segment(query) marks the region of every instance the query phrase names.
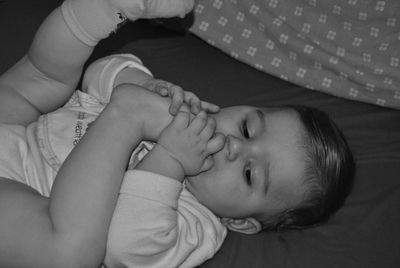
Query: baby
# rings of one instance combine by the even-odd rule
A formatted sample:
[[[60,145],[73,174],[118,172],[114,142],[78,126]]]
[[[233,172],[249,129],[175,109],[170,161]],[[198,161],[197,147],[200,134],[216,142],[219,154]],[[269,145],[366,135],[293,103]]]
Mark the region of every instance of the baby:
[[[221,109],[210,103],[200,101],[195,95],[167,82],[155,79],[136,57],[129,55],[118,55],[102,59],[90,66],[84,77],[82,91],[74,91],[84,63],[96,43],[129,19],[134,20],[140,17],[182,16],[193,7],[193,1],[134,1],[104,0],[72,0],[65,2],[49,16],[40,28],[27,55],[0,78],[1,159],[0,172],[0,203],[10,205],[0,207],[3,221],[0,226],[1,243],[0,266],[38,267],[98,267],[103,260],[107,241],[105,264],[109,267],[193,267],[213,256],[225,239],[226,229],[251,234],[265,229],[298,228],[311,225],[327,217],[338,208],[348,190],[353,166],[352,157],[342,134],[326,115],[313,109],[300,106],[260,108],[243,106]],[[155,143],[140,143],[144,139]]]
[[[341,205],[350,187],[353,169],[353,160],[343,135],[327,115],[315,109],[299,106],[286,106],[262,108],[247,106],[226,107],[208,117],[202,112],[190,120],[188,114],[178,113],[173,120],[161,133],[152,151],[150,145],[140,146],[141,158],[135,160],[136,166],[126,174],[112,222],[110,226],[106,264],[111,267],[127,266],[156,267],[194,267],[211,257],[219,248],[226,235],[225,228],[247,234],[255,234],[262,230],[276,230],[284,228],[303,228],[325,220]],[[132,67],[121,70],[120,76],[145,86],[159,93],[166,92],[171,96],[180,89],[172,84],[151,78],[149,71],[143,66],[133,69],[133,55],[116,55],[93,64],[92,69],[106,61],[120,61]],[[105,73],[103,69],[96,72],[89,69],[89,73]],[[204,139],[189,137],[195,133]]]

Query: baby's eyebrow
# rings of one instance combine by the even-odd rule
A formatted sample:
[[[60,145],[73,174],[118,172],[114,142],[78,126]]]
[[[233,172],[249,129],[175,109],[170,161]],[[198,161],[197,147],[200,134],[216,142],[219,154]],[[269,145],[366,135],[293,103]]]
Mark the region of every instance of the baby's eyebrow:
[[[258,110],[257,108],[256,113],[260,121],[261,125],[261,132],[262,134],[265,130],[265,116],[263,111],[259,109]]]
[[[268,191],[270,184],[270,163],[267,159],[265,162],[264,169],[264,194],[266,195]],[[260,121],[260,127],[259,132],[260,134],[265,132],[266,124],[265,120],[265,116],[264,112],[260,109],[256,109],[256,114]]]
[[[264,194],[266,195],[268,191],[270,184],[270,162],[268,161],[265,162],[264,173]]]

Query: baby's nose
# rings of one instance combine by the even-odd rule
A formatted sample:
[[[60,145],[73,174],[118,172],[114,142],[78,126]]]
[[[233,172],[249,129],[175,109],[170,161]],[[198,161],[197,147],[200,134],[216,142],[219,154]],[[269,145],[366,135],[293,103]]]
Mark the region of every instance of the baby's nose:
[[[227,157],[229,161],[233,161],[237,159],[238,155],[239,155],[242,148],[242,144],[241,140],[231,135],[227,135],[226,137],[226,141],[228,150]]]

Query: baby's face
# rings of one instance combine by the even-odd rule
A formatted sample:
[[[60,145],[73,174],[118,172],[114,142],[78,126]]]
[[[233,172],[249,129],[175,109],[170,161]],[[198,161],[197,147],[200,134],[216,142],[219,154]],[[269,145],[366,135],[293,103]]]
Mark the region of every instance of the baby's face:
[[[226,140],[223,149],[213,155],[214,163],[212,168],[198,175],[187,178],[187,188],[200,202],[220,217],[237,218],[254,217],[258,215],[272,215],[285,209],[297,206],[303,199],[306,188],[301,179],[305,168],[305,151],[302,140],[304,135],[304,129],[296,113],[291,110],[258,108],[246,106],[237,106],[223,109],[217,114],[213,116],[217,123],[217,131],[226,135]]]

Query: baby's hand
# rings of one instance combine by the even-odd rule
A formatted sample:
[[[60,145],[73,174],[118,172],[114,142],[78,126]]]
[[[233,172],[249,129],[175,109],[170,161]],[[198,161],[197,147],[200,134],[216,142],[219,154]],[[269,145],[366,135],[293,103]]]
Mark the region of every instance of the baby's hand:
[[[176,115],[184,103],[190,107],[190,111],[194,114],[198,114],[202,110],[208,112],[215,113],[219,111],[219,107],[216,105],[208,102],[202,101],[193,93],[189,91],[185,91],[180,87],[172,83],[163,80],[151,78],[146,81],[143,86],[155,92],[164,97],[169,97],[172,99],[169,111],[171,115]]]
[[[133,21],[142,18],[166,18],[180,16],[178,17],[183,17],[189,12],[193,9],[194,4],[194,0],[108,0],[112,6],[121,12],[123,16]]]
[[[121,114],[121,120],[126,120],[127,122],[131,122],[132,127],[142,130],[143,139],[154,141],[157,141],[163,129],[169,125],[173,118],[168,112],[168,108],[170,104],[170,100],[162,97],[155,93],[147,89],[135,84],[121,84],[114,88],[108,106],[111,106],[117,109]]]
[[[214,134],[216,125],[215,120],[207,116],[205,112],[202,111],[197,114],[190,123],[190,115],[185,112],[178,112],[169,126],[162,132],[158,142],[159,145],[168,151],[169,155],[179,163],[184,171],[185,175],[195,175],[212,167],[213,161],[211,155],[223,148],[225,137],[221,134]]]

